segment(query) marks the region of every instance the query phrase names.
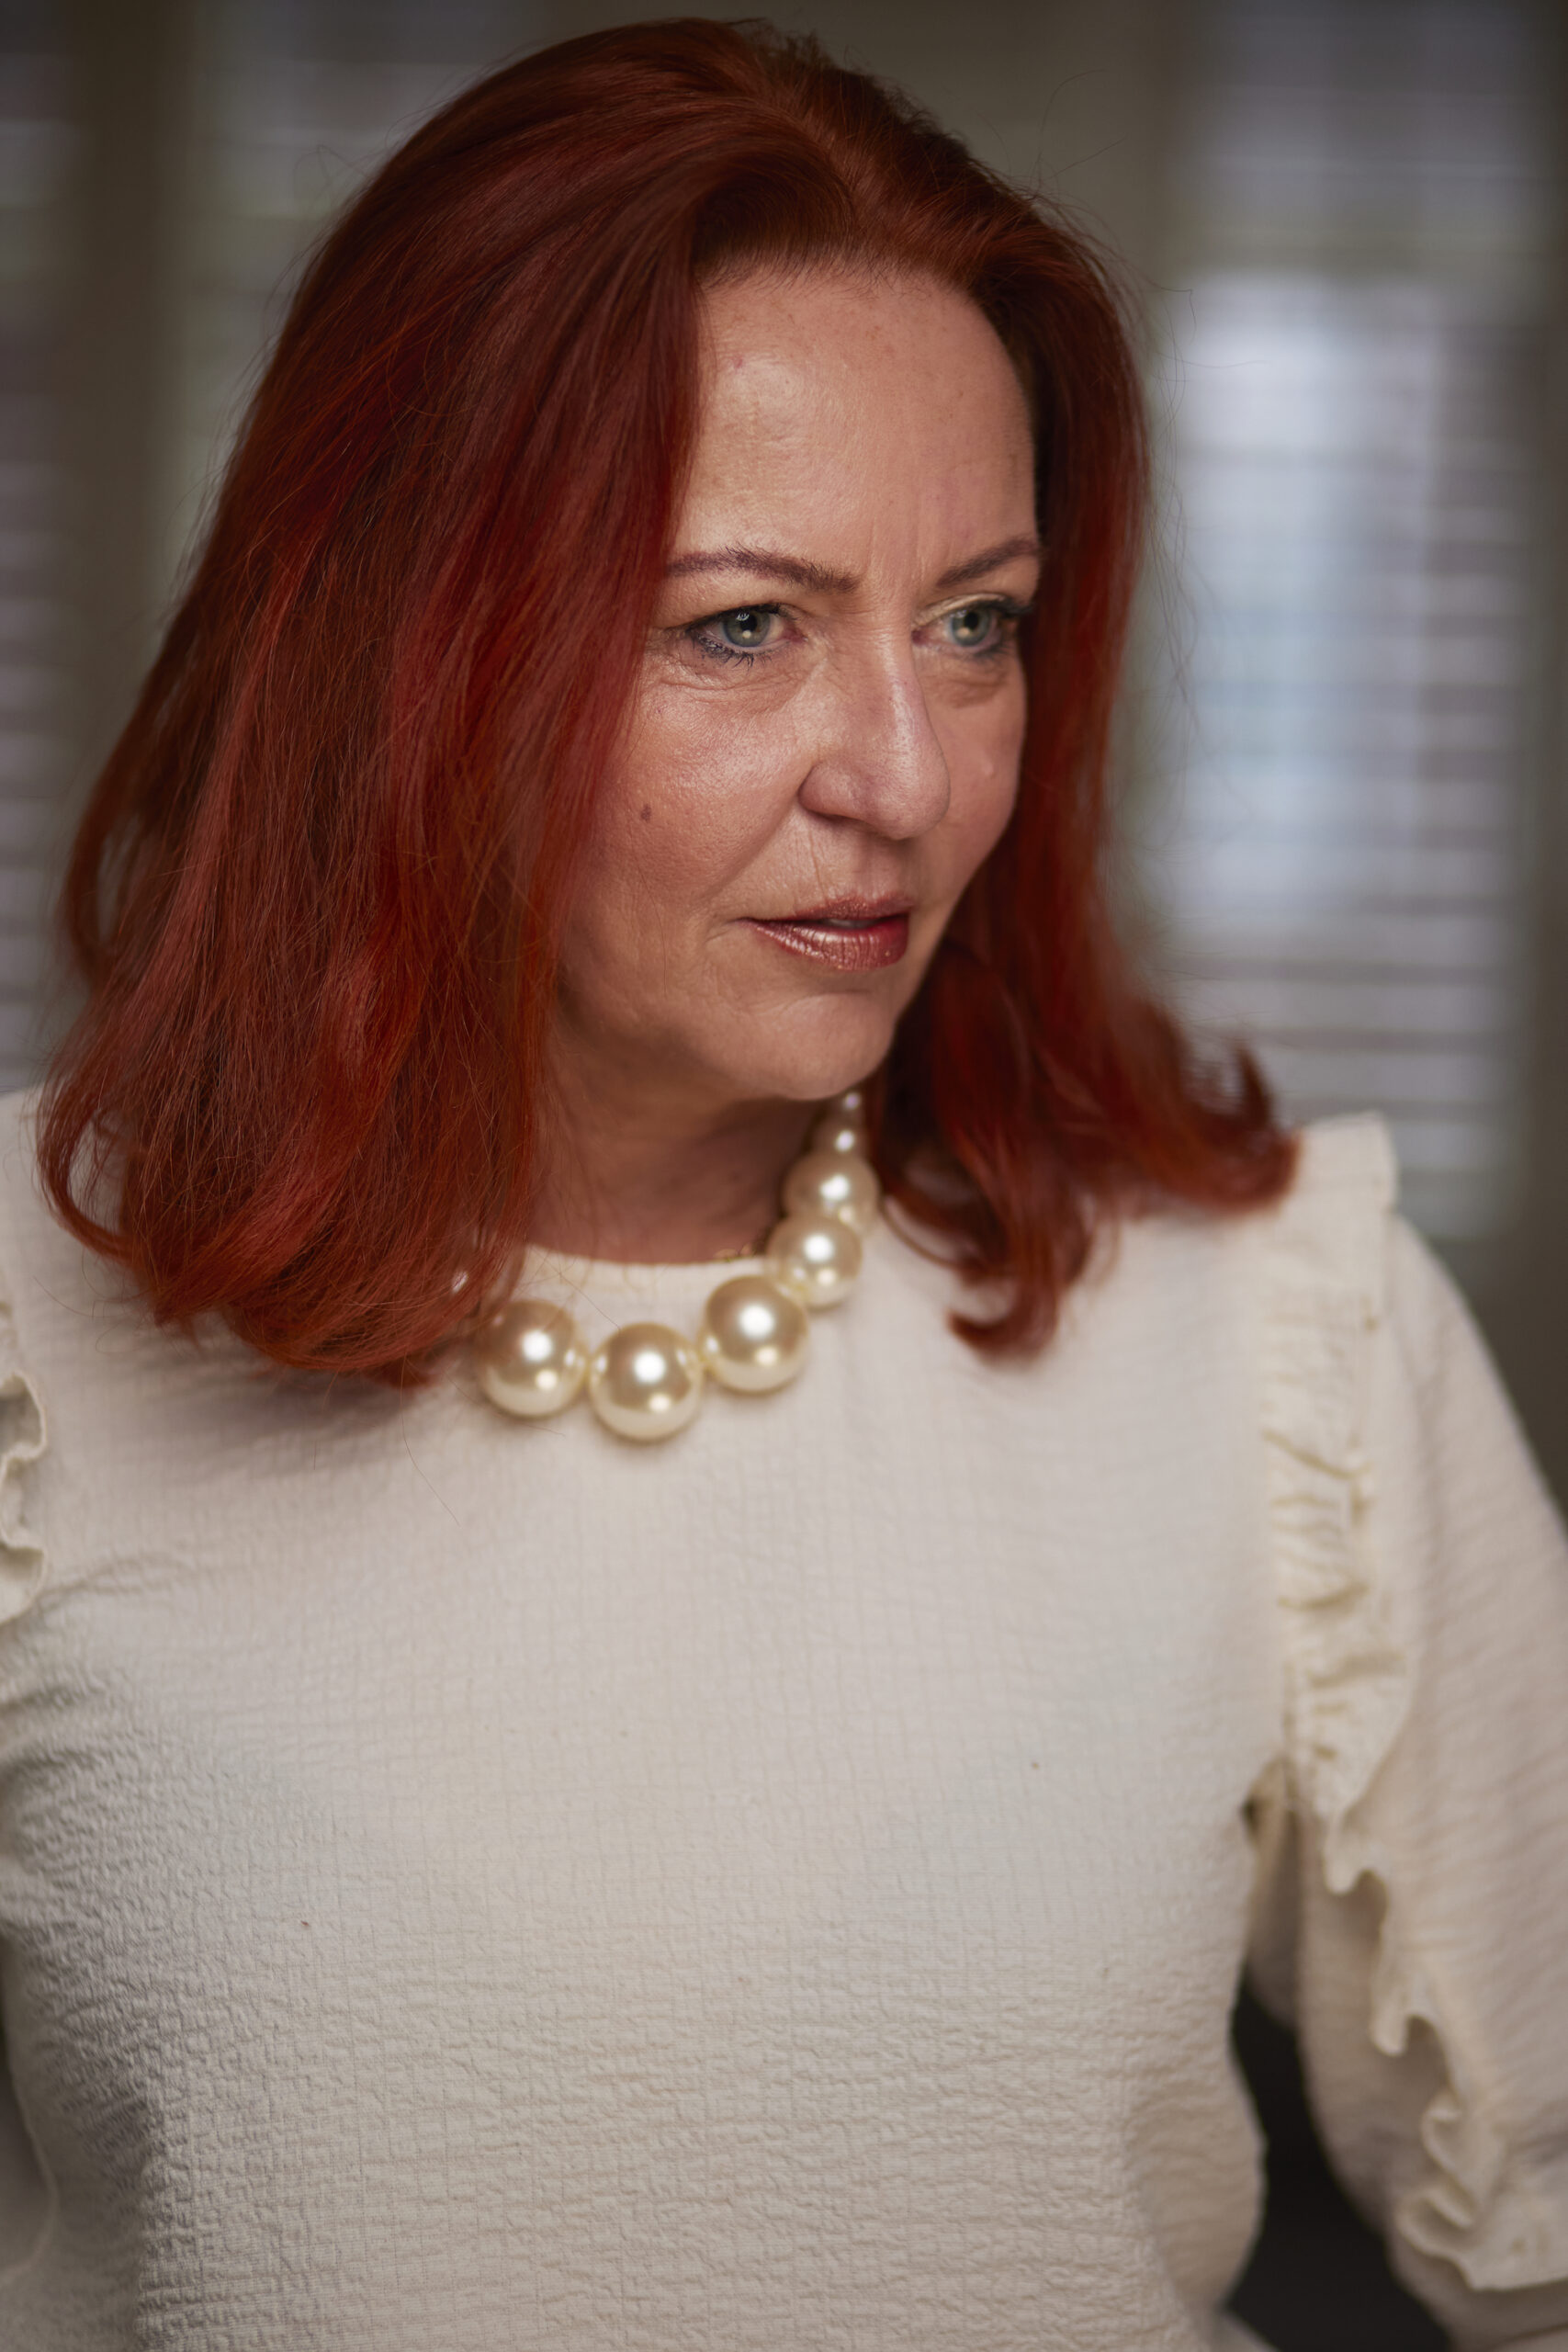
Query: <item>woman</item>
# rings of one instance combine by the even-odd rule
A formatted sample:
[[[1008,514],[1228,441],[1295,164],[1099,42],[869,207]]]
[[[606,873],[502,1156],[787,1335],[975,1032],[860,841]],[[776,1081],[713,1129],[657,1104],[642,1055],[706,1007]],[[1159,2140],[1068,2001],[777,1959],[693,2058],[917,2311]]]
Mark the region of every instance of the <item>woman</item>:
[[[1206,1075],[1130,978],[1103,913],[1100,775],[1144,492],[1134,374],[1112,300],[1083,248],[873,84],[765,33],[687,22],[593,36],[510,68],[460,98],[389,162],[321,248],[259,391],[189,592],[79,836],[66,902],[90,996],[37,1111],[13,1103],[0,1219],[10,1310],[0,1779],[0,1978],[17,2111],[3,2335],[21,2352],[106,2346],[1157,2347],[1242,2342],[1221,2311],[1258,2217],[1256,2135],[1225,2052],[1243,1960],[1299,2018],[1325,2135],[1409,2279],[1468,2345],[1568,2344],[1568,2073],[1553,1900],[1564,1849],[1561,1538],[1452,1293],[1392,1209],[1388,1153],[1373,1123],[1283,1136],[1255,1078]]]

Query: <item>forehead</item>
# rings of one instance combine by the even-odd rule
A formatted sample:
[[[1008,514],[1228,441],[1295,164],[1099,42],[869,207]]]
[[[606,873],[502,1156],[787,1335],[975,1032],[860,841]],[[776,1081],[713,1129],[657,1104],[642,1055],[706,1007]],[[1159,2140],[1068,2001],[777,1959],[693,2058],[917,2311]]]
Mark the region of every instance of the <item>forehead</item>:
[[[823,537],[898,539],[914,558],[928,550],[951,556],[955,539],[1004,537],[1029,529],[1033,505],[1033,445],[1025,397],[1001,342],[978,308],[954,289],[931,278],[824,270],[751,276],[712,287],[703,298],[699,426],[681,536],[730,539],[765,528],[774,542],[781,528],[811,538],[810,553],[826,554]]]

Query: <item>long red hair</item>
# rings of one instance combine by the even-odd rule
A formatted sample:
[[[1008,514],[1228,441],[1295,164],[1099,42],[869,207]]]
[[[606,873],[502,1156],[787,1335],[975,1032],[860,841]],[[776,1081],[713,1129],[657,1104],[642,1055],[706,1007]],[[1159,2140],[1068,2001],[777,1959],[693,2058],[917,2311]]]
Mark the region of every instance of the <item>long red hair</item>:
[[[161,1321],[218,1317],[281,1364],[405,1378],[513,1279],[528,1227],[559,922],[593,793],[628,707],[694,425],[695,309],[704,277],[749,262],[854,262],[934,274],[979,305],[1021,368],[1037,413],[1043,584],[1024,643],[1032,708],[1016,817],[968,893],[901,1028],[877,1093],[877,1154],[889,1193],[976,1276],[1011,1283],[1000,1320],[960,1328],[985,1348],[1038,1344],[1102,1216],[1164,1196],[1225,1210],[1269,1200],[1288,1182],[1292,1151],[1248,1064],[1216,1079],[1134,980],[1107,918],[1103,783],[1111,707],[1145,516],[1146,462],[1137,372],[1112,285],[1079,237],[997,179],[894,92],[767,29],[683,19],[586,36],[503,68],[448,105],[386,163],[323,242],[300,286],[231,462],[198,564],[73,844],[62,919],[90,996],[48,1076],[39,1132],[42,1181],[66,1226],[131,1272]],[[616,615],[612,632],[552,628],[565,610]]]

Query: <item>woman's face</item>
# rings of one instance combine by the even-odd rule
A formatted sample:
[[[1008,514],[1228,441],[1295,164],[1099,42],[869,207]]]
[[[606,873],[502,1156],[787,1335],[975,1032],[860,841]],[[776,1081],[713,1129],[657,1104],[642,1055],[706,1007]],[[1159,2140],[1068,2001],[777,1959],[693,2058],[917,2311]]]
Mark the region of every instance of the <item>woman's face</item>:
[[[970,301],[936,282],[821,272],[721,284],[706,298],[702,407],[694,462],[622,753],[604,790],[563,951],[559,1044],[600,1081],[615,1073],[695,1104],[818,1099],[866,1075],[884,1057],[959,896],[1004,829],[1014,797],[1026,703],[1015,634],[1038,575],[1031,425],[1018,379],[994,331]]]

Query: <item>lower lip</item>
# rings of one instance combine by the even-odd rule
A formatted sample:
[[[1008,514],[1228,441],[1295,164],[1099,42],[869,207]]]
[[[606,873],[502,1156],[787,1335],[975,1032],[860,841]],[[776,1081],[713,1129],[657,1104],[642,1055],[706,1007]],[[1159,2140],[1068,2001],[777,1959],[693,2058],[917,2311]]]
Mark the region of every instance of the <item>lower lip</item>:
[[[907,913],[843,927],[804,922],[755,922],[752,927],[794,955],[845,971],[863,972],[895,966],[905,956],[908,943],[909,918]]]

